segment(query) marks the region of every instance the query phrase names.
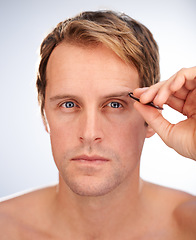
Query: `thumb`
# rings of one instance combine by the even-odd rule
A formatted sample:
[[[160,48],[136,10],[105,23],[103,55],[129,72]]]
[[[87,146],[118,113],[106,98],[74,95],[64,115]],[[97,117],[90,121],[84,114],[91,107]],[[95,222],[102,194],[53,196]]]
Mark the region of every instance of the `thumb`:
[[[164,118],[161,113],[160,110],[158,110],[150,106],[142,104],[138,102],[135,102],[134,105],[135,108],[142,116],[149,125],[161,138],[170,148],[171,146],[171,139],[169,138],[173,125]]]

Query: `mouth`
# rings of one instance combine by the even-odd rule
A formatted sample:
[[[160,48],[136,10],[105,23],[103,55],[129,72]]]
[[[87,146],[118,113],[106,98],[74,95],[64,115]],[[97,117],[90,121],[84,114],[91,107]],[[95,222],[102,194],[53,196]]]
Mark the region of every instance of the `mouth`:
[[[84,155],[80,155],[82,156],[78,156],[71,159],[71,161],[79,162],[84,163],[102,163],[109,162],[110,160],[97,155],[90,156]]]

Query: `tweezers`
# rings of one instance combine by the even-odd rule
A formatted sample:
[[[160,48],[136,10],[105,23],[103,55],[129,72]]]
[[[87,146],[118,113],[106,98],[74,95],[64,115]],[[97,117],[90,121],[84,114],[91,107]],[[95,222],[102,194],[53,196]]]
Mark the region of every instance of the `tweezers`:
[[[156,105],[155,106],[153,102],[150,102],[144,105],[148,105],[151,106],[159,110],[163,110],[163,108]],[[130,97],[135,100],[139,102],[140,102],[140,99],[134,96],[133,93],[134,92],[130,92],[128,93],[129,97]]]

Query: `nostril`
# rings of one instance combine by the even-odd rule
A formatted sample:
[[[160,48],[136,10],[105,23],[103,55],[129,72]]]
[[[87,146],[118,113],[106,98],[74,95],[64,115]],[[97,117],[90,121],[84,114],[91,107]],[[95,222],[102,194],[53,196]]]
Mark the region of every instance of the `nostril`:
[[[84,139],[83,137],[79,137],[79,138],[82,142]]]
[[[96,141],[102,139],[99,137],[97,137],[93,140]]]
[[[101,140],[101,137],[95,137],[93,140],[93,138],[89,141],[92,141],[90,142],[97,141]],[[80,141],[84,141],[86,139],[83,137],[79,137]]]

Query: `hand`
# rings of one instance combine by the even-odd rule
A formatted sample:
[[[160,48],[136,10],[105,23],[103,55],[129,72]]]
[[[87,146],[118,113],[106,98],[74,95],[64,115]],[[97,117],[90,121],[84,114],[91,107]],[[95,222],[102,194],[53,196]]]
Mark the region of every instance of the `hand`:
[[[147,122],[169,147],[173,148],[176,151],[183,156],[196,160],[196,67],[193,67],[180,70],[169,79],[165,81],[160,82],[147,88],[139,88],[134,90],[134,95],[140,98],[141,103],[135,102],[134,105],[136,109],[137,109]],[[186,116],[187,116],[187,119],[176,124],[172,124],[165,119],[163,117],[160,111],[152,107],[143,104],[147,103],[153,101],[154,105],[162,106],[166,104]]]

